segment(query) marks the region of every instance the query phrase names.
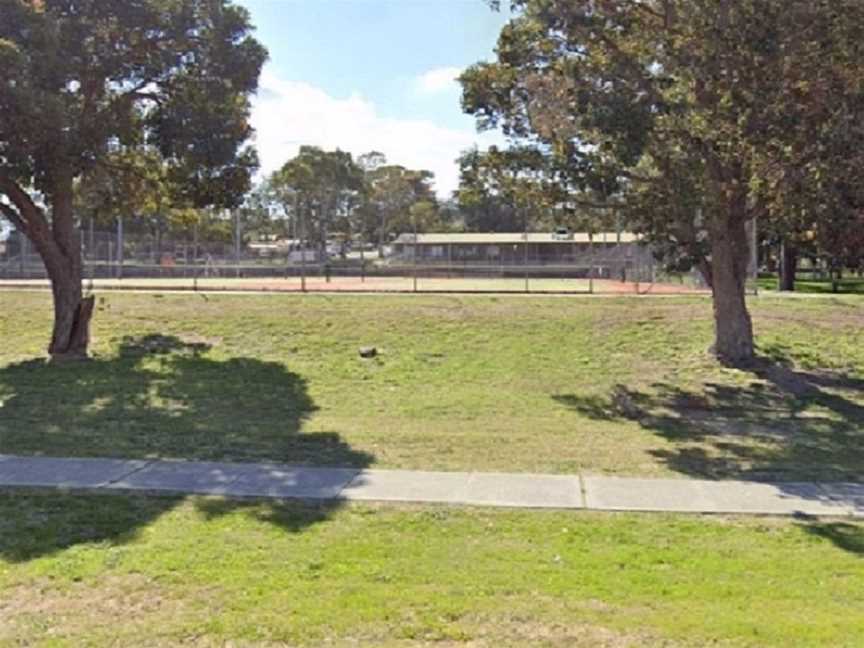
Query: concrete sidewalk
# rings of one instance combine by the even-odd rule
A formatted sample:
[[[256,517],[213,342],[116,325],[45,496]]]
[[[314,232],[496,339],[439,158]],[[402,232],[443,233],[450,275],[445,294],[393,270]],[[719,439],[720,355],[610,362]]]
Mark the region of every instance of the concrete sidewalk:
[[[0,488],[42,488],[103,493],[124,492],[212,495],[241,498],[418,502],[505,507],[703,513],[828,516],[864,518],[864,484],[842,483],[774,483],[672,479],[648,479],[592,476],[483,473],[455,473],[300,467],[276,464],[247,464],[203,462],[27,457],[0,455]]]

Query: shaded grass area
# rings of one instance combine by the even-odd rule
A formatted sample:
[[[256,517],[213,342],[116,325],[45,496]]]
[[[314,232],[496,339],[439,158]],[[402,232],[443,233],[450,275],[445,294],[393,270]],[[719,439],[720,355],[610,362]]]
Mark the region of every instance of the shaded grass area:
[[[52,367],[37,359],[50,332],[50,304],[44,293],[0,293],[0,453],[88,456],[160,457],[426,469],[605,473],[654,476],[683,475],[788,479],[860,479],[864,456],[864,302],[855,296],[790,300],[765,296],[750,301],[764,363],[746,372],[722,368],[707,354],[712,328],[710,301],[700,298],[624,298],[432,297],[128,295],[101,295],[94,325],[93,361]],[[378,347],[378,357],[364,361],[356,351],[367,344]]]
[[[783,363],[765,359],[752,369],[753,381],[740,386],[708,382],[698,392],[664,382],[654,383],[644,392],[617,385],[608,397],[582,397],[572,394],[555,397],[559,402],[592,419],[610,422],[633,421],[645,430],[674,442],[673,448],[651,450],[654,456],[676,472],[699,477],[736,477],[763,480],[784,480],[796,477],[833,477],[864,481],[864,458],[856,449],[862,438],[860,422],[864,421],[864,405],[853,396],[864,393],[864,380],[840,374],[798,371]]]
[[[864,528],[857,524],[681,517],[353,505],[337,511],[302,504],[232,503],[219,500],[96,496],[92,497],[17,495],[0,495],[0,643],[51,641],[53,645],[259,644],[413,645],[426,644],[589,646],[855,646],[864,632]]]
[[[22,415],[0,425],[4,444],[28,443],[35,434],[52,441],[52,447],[39,448],[65,454],[78,454],[74,448],[84,440],[83,454],[109,454],[116,457],[239,458],[246,460],[266,460],[281,455],[299,463],[316,462],[363,467],[371,464],[372,455],[351,449],[335,431],[301,432],[302,423],[317,410],[308,393],[306,380],[279,363],[239,357],[217,359],[206,356],[212,345],[202,341],[185,341],[173,336],[151,334],[121,338],[115,355],[90,361],[50,366],[39,360],[16,363],[0,371],[4,385],[14,388],[4,403],[3,414]]]
[[[795,288],[796,292],[812,294],[830,294],[834,293],[834,287],[830,279],[809,279],[805,280],[801,279],[795,281]],[[847,277],[840,279],[837,283],[837,294],[853,294],[864,295],[864,278],[860,277]],[[774,291],[778,290],[778,281],[777,277],[760,277],[758,284],[759,288],[763,290]]]

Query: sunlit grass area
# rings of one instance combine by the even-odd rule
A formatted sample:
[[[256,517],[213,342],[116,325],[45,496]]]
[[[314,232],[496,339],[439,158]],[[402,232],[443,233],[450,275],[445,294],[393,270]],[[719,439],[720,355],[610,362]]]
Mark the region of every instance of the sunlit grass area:
[[[767,296],[751,299],[762,362],[750,370],[723,369],[708,354],[712,329],[710,300],[699,297],[639,298],[583,298],[502,296],[176,295],[102,293],[97,300],[92,361],[52,366],[44,362],[44,348],[50,332],[50,296],[41,292],[4,292],[0,296],[0,453],[204,459],[449,470],[484,470],[792,479],[860,479],[864,460],[864,301],[855,296],[788,299]],[[378,357],[363,360],[357,352],[361,346],[376,346]]]
[[[520,512],[448,508],[234,503],[218,500],[120,497],[29,496],[20,494],[0,495],[0,644],[45,643],[52,645],[164,645],[181,643],[255,645],[418,645],[469,642],[473,645],[622,646],[857,646],[864,631],[864,527],[853,523],[595,514]]]

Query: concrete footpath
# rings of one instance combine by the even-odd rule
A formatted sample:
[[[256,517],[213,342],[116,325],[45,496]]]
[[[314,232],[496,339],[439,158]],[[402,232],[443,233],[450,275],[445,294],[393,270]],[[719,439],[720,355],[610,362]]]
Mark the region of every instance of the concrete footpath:
[[[733,514],[828,516],[864,518],[864,483],[771,483],[736,481],[712,481],[681,479],[650,479],[594,476],[440,472],[299,467],[275,464],[28,457],[0,455],[0,489],[30,488],[103,493],[190,494],[245,498],[413,502],[502,507]]]

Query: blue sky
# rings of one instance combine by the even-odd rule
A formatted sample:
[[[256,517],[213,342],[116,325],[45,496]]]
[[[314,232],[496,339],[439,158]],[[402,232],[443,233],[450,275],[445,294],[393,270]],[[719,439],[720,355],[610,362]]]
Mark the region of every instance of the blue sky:
[[[251,11],[258,37],[270,51],[271,58],[262,75],[260,92],[255,101],[253,117],[263,172],[273,171],[295,154],[300,144],[314,144],[329,148],[339,147],[356,155],[373,149],[383,151],[391,162],[436,172],[438,193],[444,196],[455,188],[459,175],[454,160],[465,147],[501,142],[501,136],[493,133],[477,134],[472,117],[462,114],[459,103],[460,91],[453,78],[465,67],[479,60],[493,60],[496,39],[508,16],[491,11],[484,0],[238,0]]]

